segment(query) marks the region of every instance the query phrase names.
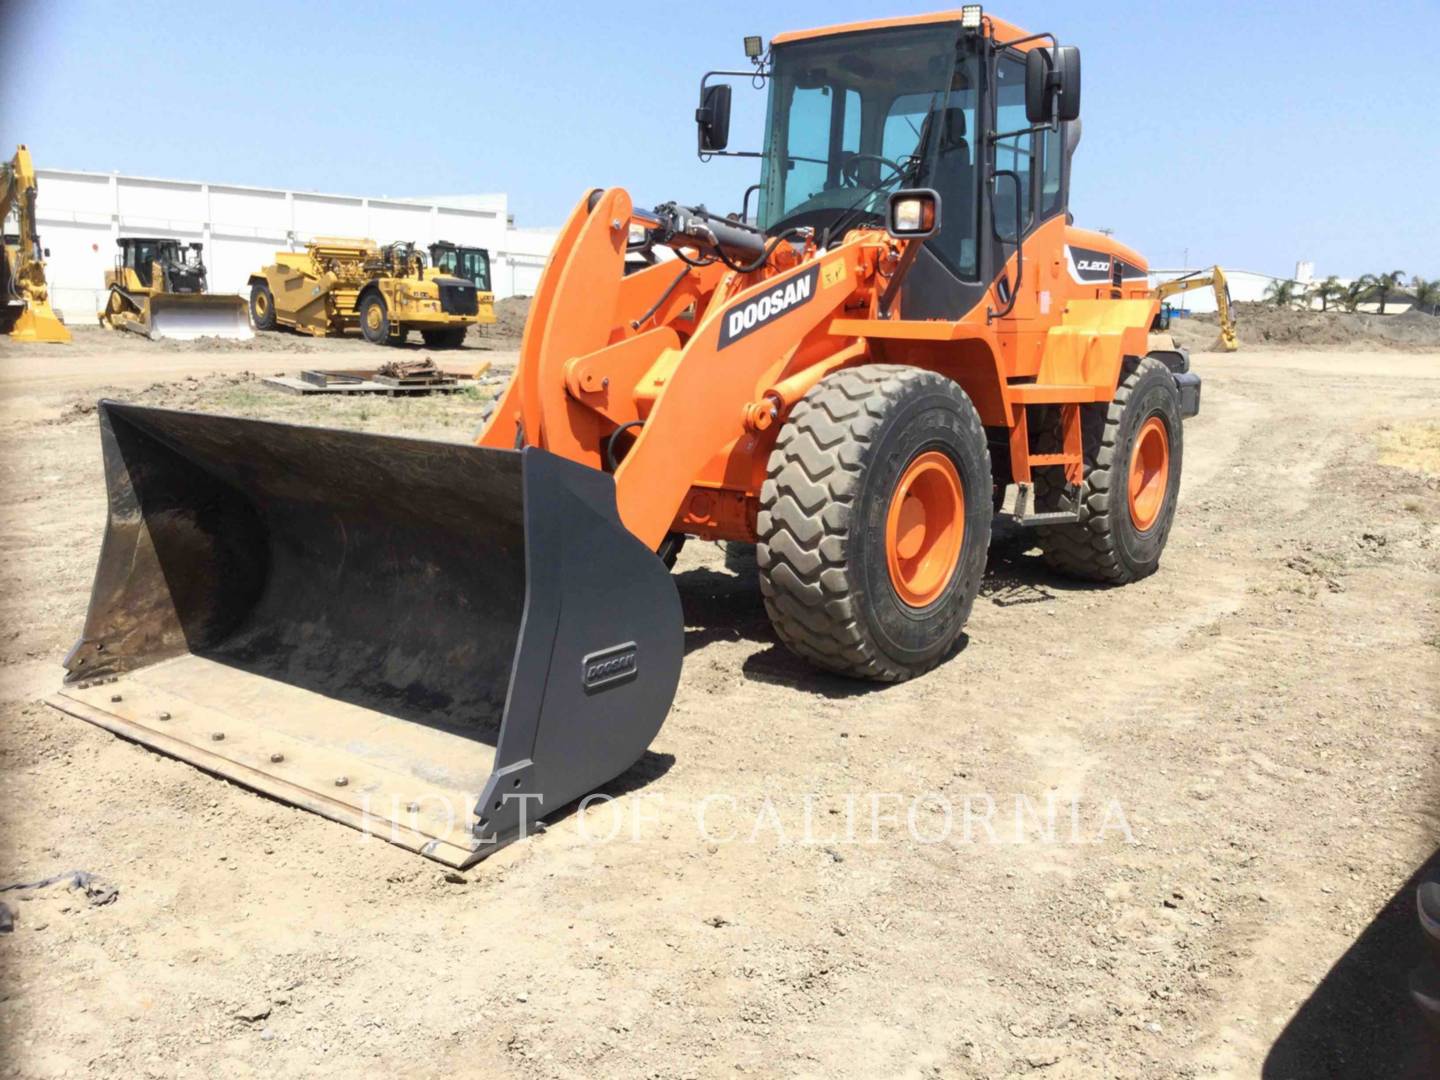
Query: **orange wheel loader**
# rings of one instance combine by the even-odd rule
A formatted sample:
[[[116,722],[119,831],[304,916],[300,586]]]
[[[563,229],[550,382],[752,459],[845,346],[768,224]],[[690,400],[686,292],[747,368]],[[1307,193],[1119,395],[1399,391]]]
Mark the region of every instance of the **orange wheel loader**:
[[[667,567],[685,536],[755,543],[765,604],[781,641],[822,670],[888,682],[923,674],[953,653],[980,586],[994,517],[1002,511],[1028,527],[1057,571],[1115,584],[1154,572],[1171,528],[1180,480],[1183,418],[1198,411],[1200,385],[1184,352],[1149,347],[1158,305],[1135,251],[1071,224],[1066,203],[1079,125],[1080,55],[1048,34],[1028,34],[971,6],[957,12],[886,20],[746,41],[753,71],[707,73],[696,118],[701,159],[727,155],[731,87],[716,76],[745,75],[768,91],[756,207],[729,217],[677,203],[638,209],[623,189],[589,190],[564,224],[533,301],[516,373],[474,445],[454,445],[104,403],[100,412],[111,509],[90,610],[57,706],[159,750],[458,866],[474,861],[623,771],[642,755],[666,715],[681,671],[683,616]],[[662,245],[676,255],[626,275],[627,258]]]

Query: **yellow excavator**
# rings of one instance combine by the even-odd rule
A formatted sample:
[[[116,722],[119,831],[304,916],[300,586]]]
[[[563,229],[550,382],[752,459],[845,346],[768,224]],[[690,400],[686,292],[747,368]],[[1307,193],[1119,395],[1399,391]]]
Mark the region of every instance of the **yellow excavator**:
[[[1212,287],[1214,292],[1220,328],[1220,339],[1224,351],[1231,352],[1237,351],[1239,345],[1231,300],[1226,279],[1222,269],[1217,265],[1206,271],[1196,271],[1173,280],[1162,282],[1153,291],[1153,295],[1162,302],[1175,295],[1183,294],[1194,289]]]
[[[139,333],[151,339],[193,340],[202,336],[247,341],[253,338],[246,301],[237,295],[210,294],[207,287],[207,271],[202,259],[202,243],[186,243],[173,238],[125,237],[116,240],[118,251],[113,269],[106,272],[107,298],[105,310],[98,316],[102,325]]]
[[[20,341],[69,343],[72,339],[70,333],[51,307],[44,269],[44,257],[49,254],[41,246],[36,227],[36,177],[28,148],[22,143],[11,161],[0,165],[0,228],[15,213],[18,224],[18,232],[3,231],[4,258],[0,260],[0,332]]]

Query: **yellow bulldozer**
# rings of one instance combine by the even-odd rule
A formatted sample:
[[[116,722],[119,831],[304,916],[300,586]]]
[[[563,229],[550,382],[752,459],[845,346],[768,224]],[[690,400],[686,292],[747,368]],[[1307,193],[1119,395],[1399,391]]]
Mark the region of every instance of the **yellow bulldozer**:
[[[99,319],[102,325],[138,333],[151,339],[193,340],[202,336],[247,341],[254,338],[245,301],[238,296],[209,294],[207,290],[207,272],[202,257],[203,244],[196,242],[185,243],[174,238],[126,237],[117,240],[118,249],[113,270],[106,271],[107,300]]]
[[[1183,348],[1150,348],[1157,309],[1143,255],[1117,239],[1073,224],[1068,197],[1080,127],[1080,51],[968,5],[959,11],[881,20],[746,40],[752,69],[706,75],[695,120],[701,160],[729,153],[760,160],[757,208],[728,215],[673,201],[642,208],[621,188],[585,189],[559,234],[532,301],[514,377],[473,444],[446,443],[105,402],[98,409],[110,510],[88,614],[55,706],[219,774],[457,866],[475,861],[620,774],[642,755],[667,714],[681,674],[686,623],[670,568],[685,537],[755,545],[759,589],[778,642],[818,670],[887,683],[921,676],[955,654],[982,584],[995,518],[1028,530],[1054,573],[1119,586],[1158,572],[1177,511],[1187,419],[1200,411],[1201,379]],[[728,150],[732,84],[711,80],[726,73],[770,91],[763,151]],[[627,274],[628,255],[658,246],[674,255]],[[322,299],[326,285],[297,273],[290,292]],[[356,279],[344,311],[363,311],[368,280]],[[283,296],[278,277],[256,287]]]
[[[264,331],[284,327],[315,336],[340,336],[356,328],[372,344],[403,345],[411,330],[419,331],[426,345],[436,349],[460,347],[470,326],[494,319],[492,305],[482,305],[480,291],[473,281],[429,268],[424,254],[408,241],[379,246],[366,239],[320,238],[307,243],[302,252],[277,252],[275,263],[250,276],[250,312],[256,328]]]
[[[72,340],[70,332],[52,309],[43,261],[49,254],[41,245],[36,226],[37,181],[30,154],[26,145],[20,145],[9,163],[0,163],[0,232],[3,236],[3,257],[0,261],[0,332],[18,341],[67,343]],[[6,226],[13,212],[18,231],[11,233]]]

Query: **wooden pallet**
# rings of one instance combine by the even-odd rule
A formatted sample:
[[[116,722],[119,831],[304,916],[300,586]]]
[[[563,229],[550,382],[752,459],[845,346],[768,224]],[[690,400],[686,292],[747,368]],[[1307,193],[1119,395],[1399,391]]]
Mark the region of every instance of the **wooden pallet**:
[[[377,376],[372,373],[307,371],[299,377],[281,376],[265,377],[264,384],[283,391],[300,395],[333,394],[346,395],[364,394],[394,396],[419,396],[435,393],[456,393],[471,380],[450,376],[420,381],[403,380]]]

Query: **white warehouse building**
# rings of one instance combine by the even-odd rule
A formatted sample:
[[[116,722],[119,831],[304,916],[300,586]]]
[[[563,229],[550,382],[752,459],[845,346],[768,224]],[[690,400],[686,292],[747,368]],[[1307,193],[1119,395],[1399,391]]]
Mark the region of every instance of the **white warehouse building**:
[[[381,243],[407,239],[423,247],[440,239],[490,250],[493,286],[497,297],[533,294],[557,230],[514,228],[509,223],[507,196],[492,194],[411,199],[344,195],[57,169],[37,169],[37,222],[42,243],[49,252],[46,267],[53,302],[72,322],[87,321],[105,305],[104,273],[114,266],[117,238],[155,236],[203,243],[210,291],[248,295],[248,275],[273,261],[276,250],[298,250],[317,236],[367,237]]]

